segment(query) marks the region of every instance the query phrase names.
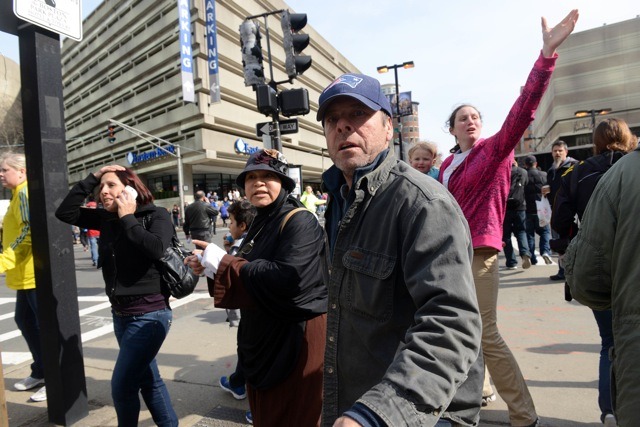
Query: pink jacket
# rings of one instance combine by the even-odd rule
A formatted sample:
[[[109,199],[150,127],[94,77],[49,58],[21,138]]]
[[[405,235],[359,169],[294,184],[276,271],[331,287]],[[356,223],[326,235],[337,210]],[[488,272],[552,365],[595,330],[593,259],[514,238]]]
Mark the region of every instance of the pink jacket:
[[[477,140],[468,156],[451,176],[448,183],[449,190],[458,202],[469,224],[474,248],[490,247],[500,251],[502,246],[503,222],[510,183],[511,165],[514,158],[513,150],[534,118],[536,109],[547,87],[556,62],[557,55],[551,58],[545,58],[540,54],[520,95],[511,109],[499,132],[489,138]],[[439,179],[442,183],[443,173],[453,160],[453,154],[442,163]]]

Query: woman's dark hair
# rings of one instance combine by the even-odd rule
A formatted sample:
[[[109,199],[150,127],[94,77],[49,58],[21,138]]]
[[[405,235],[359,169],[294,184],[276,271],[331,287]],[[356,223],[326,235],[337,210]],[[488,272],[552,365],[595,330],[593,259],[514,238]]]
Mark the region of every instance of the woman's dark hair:
[[[453,110],[445,124],[450,131],[454,127],[456,115],[462,108],[469,107],[475,109],[479,116],[482,122],[482,115],[478,109],[474,106],[470,104],[460,104]],[[456,143],[455,147],[450,150],[450,153],[456,153],[460,147],[457,143],[457,137],[456,139]]]
[[[245,223],[248,229],[250,227],[257,213],[255,206],[246,200],[240,200],[232,203],[228,208],[228,213],[233,215],[235,220],[238,224]]]
[[[145,205],[153,202],[154,198],[152,194],[148,188],[142,182],[135,172],[128,168],[123,169],[125,170],[120,170],[114,172],[119,179],[125,186],[128,185],[132,187],[137,191],[138,195],[136,199],[139,205]]]
[[[606,118],[600,122],[595,131],[593,139],[594,147],[593,146],[594,154],[596,155],[608,150],[614,151],[629,152],[633,150],[637,147],[637,138],[633,134],[624,120],[615,118]]]

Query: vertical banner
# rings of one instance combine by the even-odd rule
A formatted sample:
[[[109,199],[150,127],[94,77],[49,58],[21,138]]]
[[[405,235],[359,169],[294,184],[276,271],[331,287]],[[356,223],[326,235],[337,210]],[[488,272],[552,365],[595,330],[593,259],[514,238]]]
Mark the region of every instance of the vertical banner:
[[[219,81],[219,74],[217,48],[217,32],[215,8],[215,0],[206,0],[205,9],[206,17],[207,39],[208,69],[209,67],[209,85],[210,89],[211,103],[217,103],[221,102],[220,86]]]
[[[183,100],[186,102],[195,102],[195,95],[194,90],[193,75],[191,31],[190,0],[178,0],[179,29],[181,68]]]
[[[295,196],[299,198],[301,196],[302,192],[301,188],[302,184],[302,179],[301,166],[296,166],[289,164],[288,169],[287,175],[294,180],[295,186],[291,194],[291,195]]]
[[[399,107],[399,116],[413,115],[412,98],[412,92],[403,92],[399,93],[400,104]],[[395,92],[391,94],[387,94],[385,95],[391,104],[393,117],[394,116],[395,118],[398,114],[396,97]]]

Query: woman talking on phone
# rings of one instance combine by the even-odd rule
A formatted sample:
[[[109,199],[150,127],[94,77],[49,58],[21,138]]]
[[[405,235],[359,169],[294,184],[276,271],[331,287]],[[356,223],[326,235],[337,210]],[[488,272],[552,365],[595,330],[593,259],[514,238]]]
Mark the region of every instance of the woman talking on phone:
[[[168,332],[172,319],[172,312],[169,305],[169,292],[163,289],[161,276],[156,264],[170,244],[174,231],[169,211],[154,206],[152,194],[132,170],[118,165],[104,166],[73,187],[56,211],[56,216],[64,222],[84,228],[100,230],[99,261],[105,283],[105,289],[111,303],[115,334],[120,348],[112,376],[112,396],[120,427],[137,426],[140,409],[139,392],[158,426],[178,426],[178,420],[166,387],[160,375],[155,358]],[[89,209],[82,207],[83,201],[95,191],[104,209]]]

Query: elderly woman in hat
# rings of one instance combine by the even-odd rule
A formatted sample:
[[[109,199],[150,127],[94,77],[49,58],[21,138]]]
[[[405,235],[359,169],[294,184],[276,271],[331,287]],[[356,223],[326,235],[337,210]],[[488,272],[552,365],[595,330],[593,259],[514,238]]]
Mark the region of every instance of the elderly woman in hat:
[[[311,426],[319,425],[322,400],[322,376],[326,322],[327,291],[323,281],[320,260],[324,253],[324,233],[315,216],[290,195],[296,183],[287,175],[288,167],[286,160],[278,151],[263,149],[251,155],[237,181],[238,186],[243,187],[248,200],[257,208],[257,214],[236,256],[227,255],[225,251],[216,245],[194,240],[194,244],[205,249],[202,253],[187,259],[195,271],[203,271],[208,279],[209,290],[217,307],[242,310],[238,334],[238,357],[247,381],[247,390],[254,426],[277,426],[288,425]]]

